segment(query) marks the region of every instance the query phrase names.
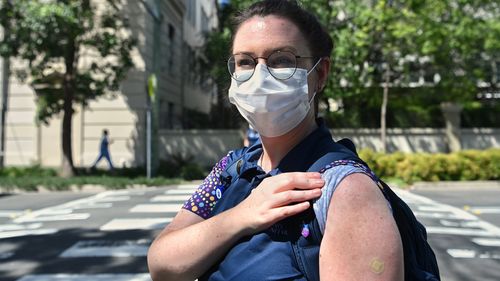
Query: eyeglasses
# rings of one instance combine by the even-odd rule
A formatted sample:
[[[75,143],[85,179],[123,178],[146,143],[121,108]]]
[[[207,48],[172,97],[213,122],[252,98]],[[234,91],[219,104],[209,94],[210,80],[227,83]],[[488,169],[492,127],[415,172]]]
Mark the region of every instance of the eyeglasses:
[[[275,51],[267,57],[253,57],[244,53],[235,54],[230,57],[227,62],[228,70],[232,78],[239,82],[245,82],[251,78],[255,70],[259,58],[266,59],[266,66],[271,75],[278,80],[287,80],[293,76],[297,67],[297,59],[304,58],[315,58],[311,57],[298,56],[291,52],[287,51]],[[293,71],[282,71],[285,69],[293,69]]]

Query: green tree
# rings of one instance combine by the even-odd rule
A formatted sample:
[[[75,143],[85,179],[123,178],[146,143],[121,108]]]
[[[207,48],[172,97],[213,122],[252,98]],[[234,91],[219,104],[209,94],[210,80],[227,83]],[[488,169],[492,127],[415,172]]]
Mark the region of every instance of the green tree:
[[[409,77],[409,69],[405,66],[404,61],[407,56],[418,54],[418,47],[412,39],[412,35],[416,33],[418,19],[408,2],[398,3],[390,1],[373,1],[355,5],[349,2],[345,2],[338,6],[337,13],[335,18],[345,22],[341,24],[336,23],[337,28],[331,33],[336,40],[336,47],[334,51],[332,71],[334,75],[333,84],[330,90],[330,97],[343,97],[360,93],[364,94],[377,93],[382,89],[382,102],[380,108],[380,120],[382,149],[386,150],[386,117],[390,88],[403,87],[408,83],[405,77]]]
[[[492,0],[441,0],[431,1],[432,5],[424,1],[414,1],[420,20],[420,34],[415,37],[420,47],[421,56],[428,56],[431,60],[431,66],[435,72],[439,74],[440,80],[436,87],[444,101],[450,101],[467,102],[473,100],[478,90],[478,83],[482,82],[492,89],[496,87],[492,80],[491,63],[498,62],[500,58],[500,2]]]
[[[317,15],[330,33],[334,41],[334,48],[332,56],[331,77],[322,97],[325,101],[330,98],[337,99],[349,98],[354,96],[368,100],[375,95],[381,95],[381,126],[384,127],[384,112],[388,109],[389,89],[415,94],[433,92],[433,104],[438,96],[441,102],[450,101],[468,102],[474,100],[481,80],[489,88],[497,87],[492,81],[491,64],[499,60],[500,48],[500,10],[498,1],[486,0],[371,0],[364,1],[328,0],[303,0],[299,3]],[[221,39],[228,45],[232,33],[226,20],[220,32],[212,37],[219,39],[211,47],[220,46]],[[246,0],[232,0],[228,13],[232,15],[236,11],[254,2]],[[219,48],[210,54],[214,60],[227,57],[226,48]],[[426,83],[418,85],[419,90],[413,89],[414,85],[409,85],[413,78],[425,75]],[[343,113],[347,115],[355,115],[358,108],[349,108]],[[412,108],[419,107],[424,111],[429,107],[424,103],[417,105],[411,104]],[[218,75],[225,75],[225,65],[222,63],[217,66],[222,68]]]
[[[373,87],[382,87],[384,64],[389,62],[392,87],[407,87],[410,75],[420,72],[429,76],[436,74],[436,83],[430,88],[422,87],[422,91],[432,91],[441,97],[442,101],[460,101],[464,102],[473,100],[478,89],[478,83],[482,81],[491,82],[492,73],[488,69],[492,60],[498,60],[499,49],[500,24],[499,17],[500,13],[498,1],[484,0],[414,0],[402,1],[378,0],[352,3],[354,1],[335,1],[333,7],[334,16],[332,22],[327,23],[335,42],[332,72],[333,78],[329,94],[333,97],[342,97],[359,94],[369,94]],[[425,68],[411,69],[409,63],[404,61],[409,55],[421,59],[426,59]],[[496,86],[491,83],[487,83],[491,87]]]
[[[15,57],[28,62],[27,67],[17,71],[17,77],[26,82],[35,90],[37,107],[36,118],[38,122],[48,123],[50,119],[62,112],[62,150],[63,158],[60,175],[68,177],[75,173],[72,153],[72,119],[75,103],[86,105],[88,101],[95,99],[107,93],[118,90],[120,83],[126,76],[127,72],[133,65],[130,54],[136,42],[129,34],[127,22],[122,13],[119,0],[106,0],[104,5],[97,5],[89,0],[1,0],[0,23],[9,32],[0,44],[0,54],[5,57]]]

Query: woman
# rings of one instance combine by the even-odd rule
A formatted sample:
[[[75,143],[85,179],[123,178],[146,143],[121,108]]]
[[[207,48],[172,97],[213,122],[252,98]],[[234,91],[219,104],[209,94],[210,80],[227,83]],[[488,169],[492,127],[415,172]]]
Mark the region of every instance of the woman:
[[[313,205],[315,218],[321,229],[322,239],[319,252],[313,259],[319,260],[320,280],[403,280],[403,250],[398,230],[387,202],[375,183],[369,170],[349,161],[319,172],[307,172],[319,157],[326,141],[331,142],[331,136],[317,115],[317,95],[326,85],[330,65],[331,39],[314,16],[304,10],[294,1],[269,0],[256,3],[236,17],[232,50],[228,65],[232,80],[228,96],[243,116],[260,134],[261,144],[230,153],[217,164],[205,181],[153,243],[148,254],[148,264],[153,280],[286,280],[307,280],[294,258],[287,231],[282,225],[284,221],[296,220]],[[245,175],[236,182],[224,183],[223,173],[234,159],[239,159],[238,171]],[[252,191],[233,207],[228,207],[223,202],[237,193],[241,188],[250,187]],[[306,237],[310,234],[305,223],[300,235]]]

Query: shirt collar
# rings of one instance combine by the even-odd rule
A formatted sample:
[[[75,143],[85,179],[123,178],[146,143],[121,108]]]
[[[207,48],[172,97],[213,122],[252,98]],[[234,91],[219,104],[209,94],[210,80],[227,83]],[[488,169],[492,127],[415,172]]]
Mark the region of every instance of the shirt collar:
[[[329,143],[333,142],[332,136],[323,119],[319,118],[316,121],[319,127],[311,133],[290,151],[280,162],[276,169],[276,173],[303,171],[307,171],[310,166],[319,158],[329,151]]]
[[[326,153],[329,152],[328,147],[328,143],[334,142],[329,130],[326,126],[324,121],[321,117],[316,120],[318,127],[291,150],[286,155],[280,162],[277,168],[270,171],[267,175],[273,176],[280,173],[288,172],[307,171],[310,166],[318,159]],[[257,165],[263,150],[260,142],[248,148],[246,153],[247,155],[246,160],[242,167],[241,171],[245,171],[254,168],[261,170]]]

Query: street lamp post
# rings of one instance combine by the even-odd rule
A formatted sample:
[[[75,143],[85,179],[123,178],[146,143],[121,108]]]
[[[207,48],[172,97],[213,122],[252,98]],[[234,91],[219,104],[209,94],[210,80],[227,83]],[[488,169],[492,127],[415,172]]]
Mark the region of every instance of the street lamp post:
[[[148,78],[148,100],[146,116],[146,143],[146,163],[147,177],[150,178],[155,175],[156,167],[157,167],[156,162],[157,157],[153,154],[153,150],[157,150],[155,143],[156,122],[155,113],[157,112],[156,105],[156,92],[158,88],[158,82],[157,77],[159,74],[159,65],[158,60],[160,49],[160,35],[161,25],[163,18],[161,13],[159,0],[141,0],[147,11],[152,17],[154,21],[153,38],[153,58],[152,62],[153,66],[153,73]]]

